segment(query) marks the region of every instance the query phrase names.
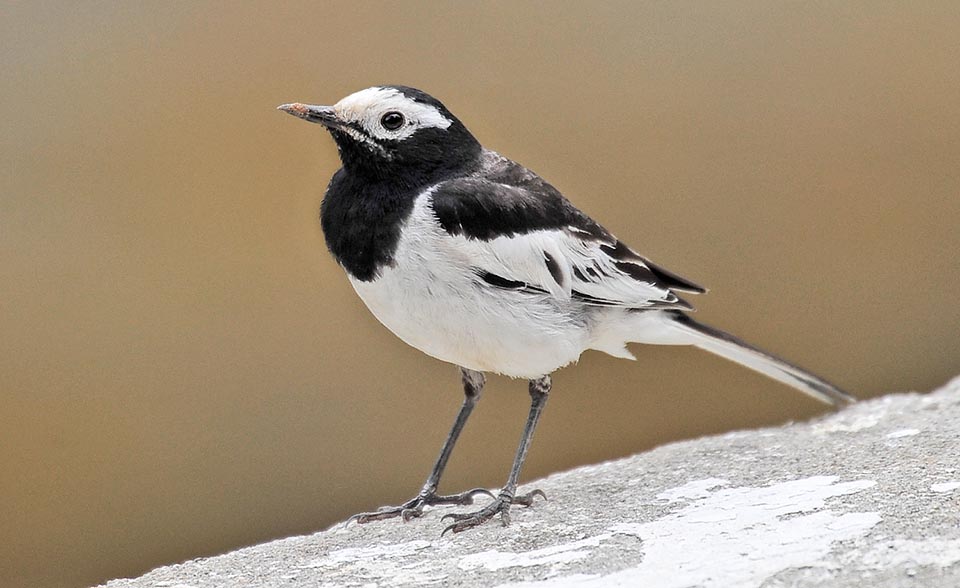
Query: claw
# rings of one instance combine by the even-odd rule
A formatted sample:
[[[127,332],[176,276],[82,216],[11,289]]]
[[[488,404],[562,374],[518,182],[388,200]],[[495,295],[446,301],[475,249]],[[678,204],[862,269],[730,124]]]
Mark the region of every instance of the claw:
[[[422,507],[417,507],[415,508],[406,508],[402,510],[400,516],[404,523],[408,522],[414,518],[418,518],[422,516],[423,512]]]
[[[484,488],[475,488],[458,494],[448,495],[438,495],[434,493],[421,494],[401,505],[380,507],[376,511],[356,514],[350,517],[344,522],[344,527],[353,522],[361,524],[398,517],[404,522],[408,522],[423,515],[423,507],[428,506],[448,504],[459,505],[468,505],[473,504],[474,497],[478,495],[486,495],[496,500],[496,495]]]
[[[359,524],[364,524],[362,523],[366,521],[360,522],[363,517],[362,513],[358,513],[351,516],[343,522],[343,527],[348,527],[351,523],[355,522]]]
[[[469,518],[470,515],[465,514],[453,513],[448,513],[450,514],[443,515],[440,520],[442,522],[449,518],[449,519],[457,521],[461,520],[465,518]]]

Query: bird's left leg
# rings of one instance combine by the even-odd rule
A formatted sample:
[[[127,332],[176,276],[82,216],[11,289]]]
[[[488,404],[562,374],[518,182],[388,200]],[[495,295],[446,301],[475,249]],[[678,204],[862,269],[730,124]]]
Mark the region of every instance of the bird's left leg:
[[[484,373],[460,368],[464,391],[464,400],[453,426],[447,437],[440,454],[429,476],[418,495],[412,499],[398,506],[383,507],[374,512],[360,513],[352,516],[347,522],[355,521],[361,524],[374,521],[397,517],[406,521],[422,516],[424,506],[444,504],[463,505],[472,504],[474,495],[484,494],[494,498],[492,493],[482,488],[477,488],[453,495],[439,495],[437,491],[440,479],[457,440],[467,420],[480,397],[485,383]]]
[[[513,503],[531,507],[535,496],[547,497],[539,488],[522,495],[515,495],[521,468],[529,448],[533,434],[552,386],[550,375],[529,381],[529,391],[531,398],[531,407],[528,417],[506,485],[502,488],[494,501],[482,509],[471,513],[445,515],[442,520],[449,518],[455,522],[445,528],[443,533],[450,531],[457,533],[480,525],[499,514],[504,526],[510,524],[509,509]]]

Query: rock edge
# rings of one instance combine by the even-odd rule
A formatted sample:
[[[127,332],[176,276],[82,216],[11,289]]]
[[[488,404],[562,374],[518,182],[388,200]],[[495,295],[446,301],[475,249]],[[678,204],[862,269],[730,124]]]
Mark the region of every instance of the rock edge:
[[[341,526],[308,536],[294,537],[154,570],[138,578],[109,581],[107,588],[137,588],[421,586],[599,587],[614,586],[688,587],[873,586],[960,586],[960,377],[931,394],[895,394],[863,402],[816,421],[734,433],[670,444],[636,456],[562,472],[525,486],[542,488],[551,499],[529,509],[514,508],[511,527],[490,524],[460,535],[440,537],[441,515],[457,510],[434,508],[417,521]]]

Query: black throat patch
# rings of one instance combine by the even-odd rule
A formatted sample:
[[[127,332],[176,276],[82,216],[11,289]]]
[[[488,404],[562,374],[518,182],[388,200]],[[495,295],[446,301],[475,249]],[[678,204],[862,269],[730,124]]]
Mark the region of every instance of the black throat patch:
[[[403,224],[411,212],[418,190],[398,191],[388,184],[369,182],[350,174],[342,167],[332,178],[321,206],[320,220],[327,246],[331,253],[350,275],[361,281],[370,281],[376,278],[381,268],[392,264]]]

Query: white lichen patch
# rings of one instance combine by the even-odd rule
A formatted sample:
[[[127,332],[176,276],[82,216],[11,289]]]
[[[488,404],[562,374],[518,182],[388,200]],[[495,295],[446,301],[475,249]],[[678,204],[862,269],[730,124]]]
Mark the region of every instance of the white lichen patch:
[[[952,492],[954,490],[960,488],[960,482],[954,481],[941,483],[933,484],[929,487],[933,492],[942,493]]]
[[[463,557],[458,564],[459,568],[467,571],[482,568],[492,571],[513,567],[526,567],[568,563],[588,557],[592,553],[589,548],[598,547],[602,541],[612,538],[611,534],[607,533],[569,543],[520,553],[504,552],[493,550],[470,555]]]
[[[446,575],[436,573],[424,558],[417,552],[429,548],[438,548],[436,544],[421,539],[393,544],[384,544],[360,548],[347,548],[335,550],[300,567],[305,569],[318,568],[328,568],[336,571],[338,575],[346,573],[350,576],[360,579],[365,578],[378,579],[377,586],[398,586],[435,584],[444,580]],[[389,579],[384,583],[383,578]]]
[[[729,481],[719,478],[707,478],[707,479],[691,481],[681,486],[666,490],[657,494],[656,498],[670,502],[677,502],[682,500],[706,498],[711,494],[710,490],[719,487],[729,485]]]
[[[758,487],[742,487],[716,490],[671,514],[647,523],[621,523],[610,528],[609,533],[593,538],[601,539],[613,534],[631,534],[642,540],[643,559],[640,565],[602,576],[555,577],[541,582],[509,585],[514,588],[521,586],[558,587],[656,586],[660,588],[685,588],[691,586],[715,588],[760,586],[764,580],[777,573],[793,567],[815,566],[827,556],[835,542],[861,537],[880,521],[880,514],[873,512],[840,514],[824,509],[828,499],[862,491],[875,485],[873,479],[839,483],[836,476],[819,476]]]
[[[878,407],[872,407],[873,411],[864,413],[859,413],[848,411],[833,416],[819,423],[814,424],[812,428],[813,433],[820,435],[841,432],[856,432],[871,428],[877,425],[885,414],[885,411]]]
[[[872,546],[863,553],[853,554],[849,559],[853,560],[869,569],[889,569],[893,567],[931,565],[944,568],[960,562],[960,539],[924,539],[920,540],[891,540]]]
[[[905,437],[914,436],[922,432],[918,429],[910,428],[908,429],[903,429],[895,431],[890,433],[885,436],[888,439],[897,439]]]
[[[325,556],[312,561],[304,567],[330,567],[339,566],[345,563],[349,563],[368,560],[375,558],[384,559],[403,557],[411,555],[417,551],[430,547],[432,543],[422,540],[415,540],[407,542],[392,544],[383,544],[370,547],[356,548],[347,548],[331,551]]]

